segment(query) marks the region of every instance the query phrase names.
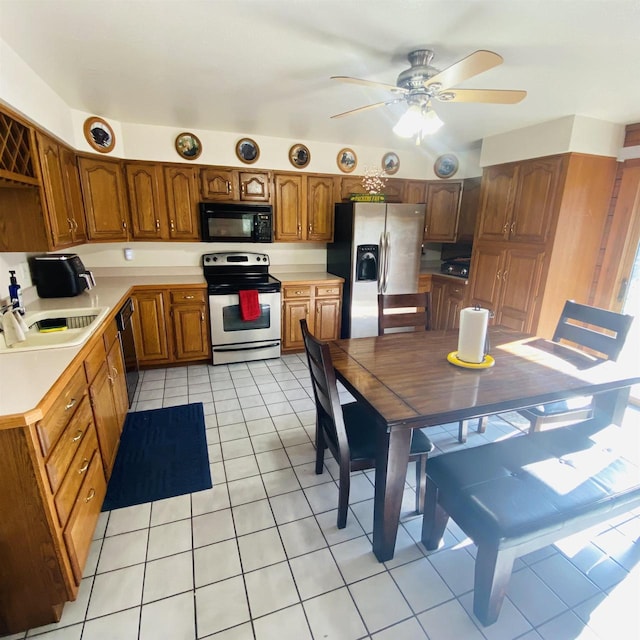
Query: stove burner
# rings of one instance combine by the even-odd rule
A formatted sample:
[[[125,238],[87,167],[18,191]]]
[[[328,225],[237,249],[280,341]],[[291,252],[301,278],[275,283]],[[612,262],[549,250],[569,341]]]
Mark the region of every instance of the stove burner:
[[[470,258],[460,257],[443,262],[440,268],[440,272],[444,274],[452,275],[463,278],[467,278],[469,276]]]
[[[268,270],[270,262],[268,255],[256,253],[225,252],[204,254],[202,260],[204,277],[208,285],[208,291],[210,295],[236,293],[241,290],[255,289],[261,292],[276,292],[281,290],[281,282],[269,274]]]

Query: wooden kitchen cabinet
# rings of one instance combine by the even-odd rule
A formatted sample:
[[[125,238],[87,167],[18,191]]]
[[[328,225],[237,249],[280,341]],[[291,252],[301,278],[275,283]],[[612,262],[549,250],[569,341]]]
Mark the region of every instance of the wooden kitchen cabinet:
[[[563,306],[568,298],[588,304],[617,167],[615,159],[603,156],[569,153],[485,168],[482,180],[476,237],[474,242],[470,272],[470,304],[476,303],[493,311],[495,315],[493,322],[548,338],[552,336]]]
[[[334,205],[334,179],[329,176],[276,173],[274,179],[274,199],[275,241],[310,241],[329,242],[333,240]]]
[[[304,343],[300,326],[300,320],[306,319],[311,333],[320,340],[334,340],[340,338],[342,287],[342,282],[325,282],[302,281],[298,283],[287,283],[282,286],[283,307],[282,314],[282,352],[288,352],[304,350]]]
[[[164,177],[166,193],[167,211],[169,228],[168,235],[171,240],[192,241],[200,238],[198,204],[200,199],[198,176],[198,168],[189,166],[178,165],[164,167]]]
[[[129,215],[126,194],[126,181],[121,163],[117,161],[91,158],[82,156],[78,160],[87,225],[87,233],[90,241],[122,241],[129,239],[128,226]]]
[[[477,240],[506,240],[514,242],[545,243],[551,231],[551,222],[555,211],[558,198],[558,187],[564,167],[564,156],[553,156],[548,158],[540,158],[486,168],[483,175]]]
[[[81,361],[69,368],[58,380],[34,412],[35,422],[27,415],[16,417],[15,425],[0,428],[0,454],[4,463],[0,466],[0,485],[6,489],[0,494],[0,537],[4,550],[0,575],[0,635],[9,634],[57,621],[60,617],[65,602],[76,598],[89,548],[99,514],[106,485],[98,448],[93,417],[87,394],[87,382]]]
[[[457,243],[472,244],[473,242],[479,207],[481,183],[481,177],[463,179],[463,181],[457,232],[456,239]]]
[[[271,191],[270,187],[271,175],[269,171],[247,171],[221,167],[207,167],[201,169],[200,175],[202,199],[217,201],[248,201],[269,203],[271,199]]]
[[[456,181],[438,182],[431,181],[427,183],[425,196],[426,202],[425,222],[423,240],[427,242],[455,242],[457,229],[462,189],[462,181]]]
[[[163,169],[162,165],[156,163],[126,162],[125,168],[130,208],[132,233],[133,239],[158,240],[165,240],[169,238],[169,222],[167,211]]]
[[[206,298],[206,290],[202,289],[170,291],[170,313],[173,327],[174,347],[173,357],[177,361],[194,361],[210,358],[210,336]]]
[[[139,365],[143,365],[169,363],[171,356],[169,349],[167,320],[168,312],[165,293],[165,288],[155,290],[146,290],[134,292],[133,297],[137,313],[133,315],[133,322],[135,341]]]
[[[159,289],[137,291],[133,295],[138,313],[134,317],[134,330],[139,362],[141,366],[205,360],[210,358],[209,326],[206,289],[202,288],[163,288]]]
[[[415,204],[422,204],[426,202],[426,181],[408,180],[405,183],[403,202]]]
[[[535,332],[537,304],[545,259],[545,249],[514,246],[509,248],[479,245],[475,248],[470,270],[474,276],[471,282],[469,300],[471,305],[477,304],[492,311],[494,315],[492,323],[506,326],[524,332]]]
[[[49,223],[52,249],[57,249],[66,247],[86,241],[86,226],[78,170],[76,165],[74,152],[39,132],[36,135],[44,192],[44,199]]]
[[[460,310],[465,307],[465,302],[467,286],[467,282],[464,278],[457,279],[450,277],[431,275],[431,282],[432,306],[432,329],[437,330],[459,329],[459,318]]]

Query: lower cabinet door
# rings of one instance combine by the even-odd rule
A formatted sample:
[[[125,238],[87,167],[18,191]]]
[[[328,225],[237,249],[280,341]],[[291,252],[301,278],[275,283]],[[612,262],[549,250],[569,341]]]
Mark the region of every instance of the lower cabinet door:
[[[64,538],[77,586],[81,582],[84,568],[97,522],[106,493],[106,484],[100,456],[96,453],[91,460],[83,482],[64,533]]]
[[[90,394],[100,451],[103,463],[106,479],[110,477],[118,447],[121,430],[113,397],[111,377],[108,372],[108,367],[105,362],[99,371],[90,387]]]
[[[305,319],[309,321],[310,299],[300,300],[285,301],[283,306],[284,320],[282,324],[283,328],[282,345],[282,350],[293,349],[304,349],[304,344],[300,324],[300,320]],[[313,327],[309,326],[310,330],[313,331]]]
[[[338,339],[340,335],[340,322],[341,298],[333,299],[316,299],[315,306],[314,334],[318,339],[327,341]]]
[[[167,335],[167,325],[165,296],[163,290],[150,290],[138,292],[134,295],[137,311],[133,316],[134,322],[135,341],[140,364],[170,362],[170,356]]]
[[[209,355],[209,346],[207,318],[205,305],[174,305],[171,310],[175,341],[175,348],[174,352],[176,360],[190,360],[207,359]]]

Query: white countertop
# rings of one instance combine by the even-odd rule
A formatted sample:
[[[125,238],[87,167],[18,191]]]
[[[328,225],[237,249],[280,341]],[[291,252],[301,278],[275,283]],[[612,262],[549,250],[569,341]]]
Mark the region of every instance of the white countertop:
[[[14,353],[0,353],[0,422],[7,423],[6,416],[27,413],[35,408],[80,351],[84,345],[78,345],[74,347],[55,348],[44,350],[23,351]],[[104,322],[114,317],[120,303],[133,286],[155,286],[190,285],[205,286],[205,280],[200,270],[179,270],[171,275],[150,274],[148,270],[123,274],[121,269],[116,275],[106,275],[106,270],[95,270],[97,287],[71,298],[27,299],[27,313],[44,310],[107,307],[111,309]],[[272,275],[283,281],[336,279],[330,273],[311,271],[296,271],[290,267],[283,267],[281,271],[273,268]]]

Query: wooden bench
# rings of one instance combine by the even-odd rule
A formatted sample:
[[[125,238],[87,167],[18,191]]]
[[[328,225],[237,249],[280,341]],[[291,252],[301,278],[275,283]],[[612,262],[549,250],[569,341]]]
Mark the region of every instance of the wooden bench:
[[[509,438],[498,442],[443,454],[431,458],[427,466],[427,491],[421,542],[430,550],[438,548],[450,516],[478,547],[475,565],[474,596],[474,614],[486,627],[497,620],[516,558],[541,548],[571,534],[640,506],[640,469],[633,457],[638,455],[637,447],[624,447],[618,443],[623,432],[617,425],[604,425],[594,419],[562,428]]]

